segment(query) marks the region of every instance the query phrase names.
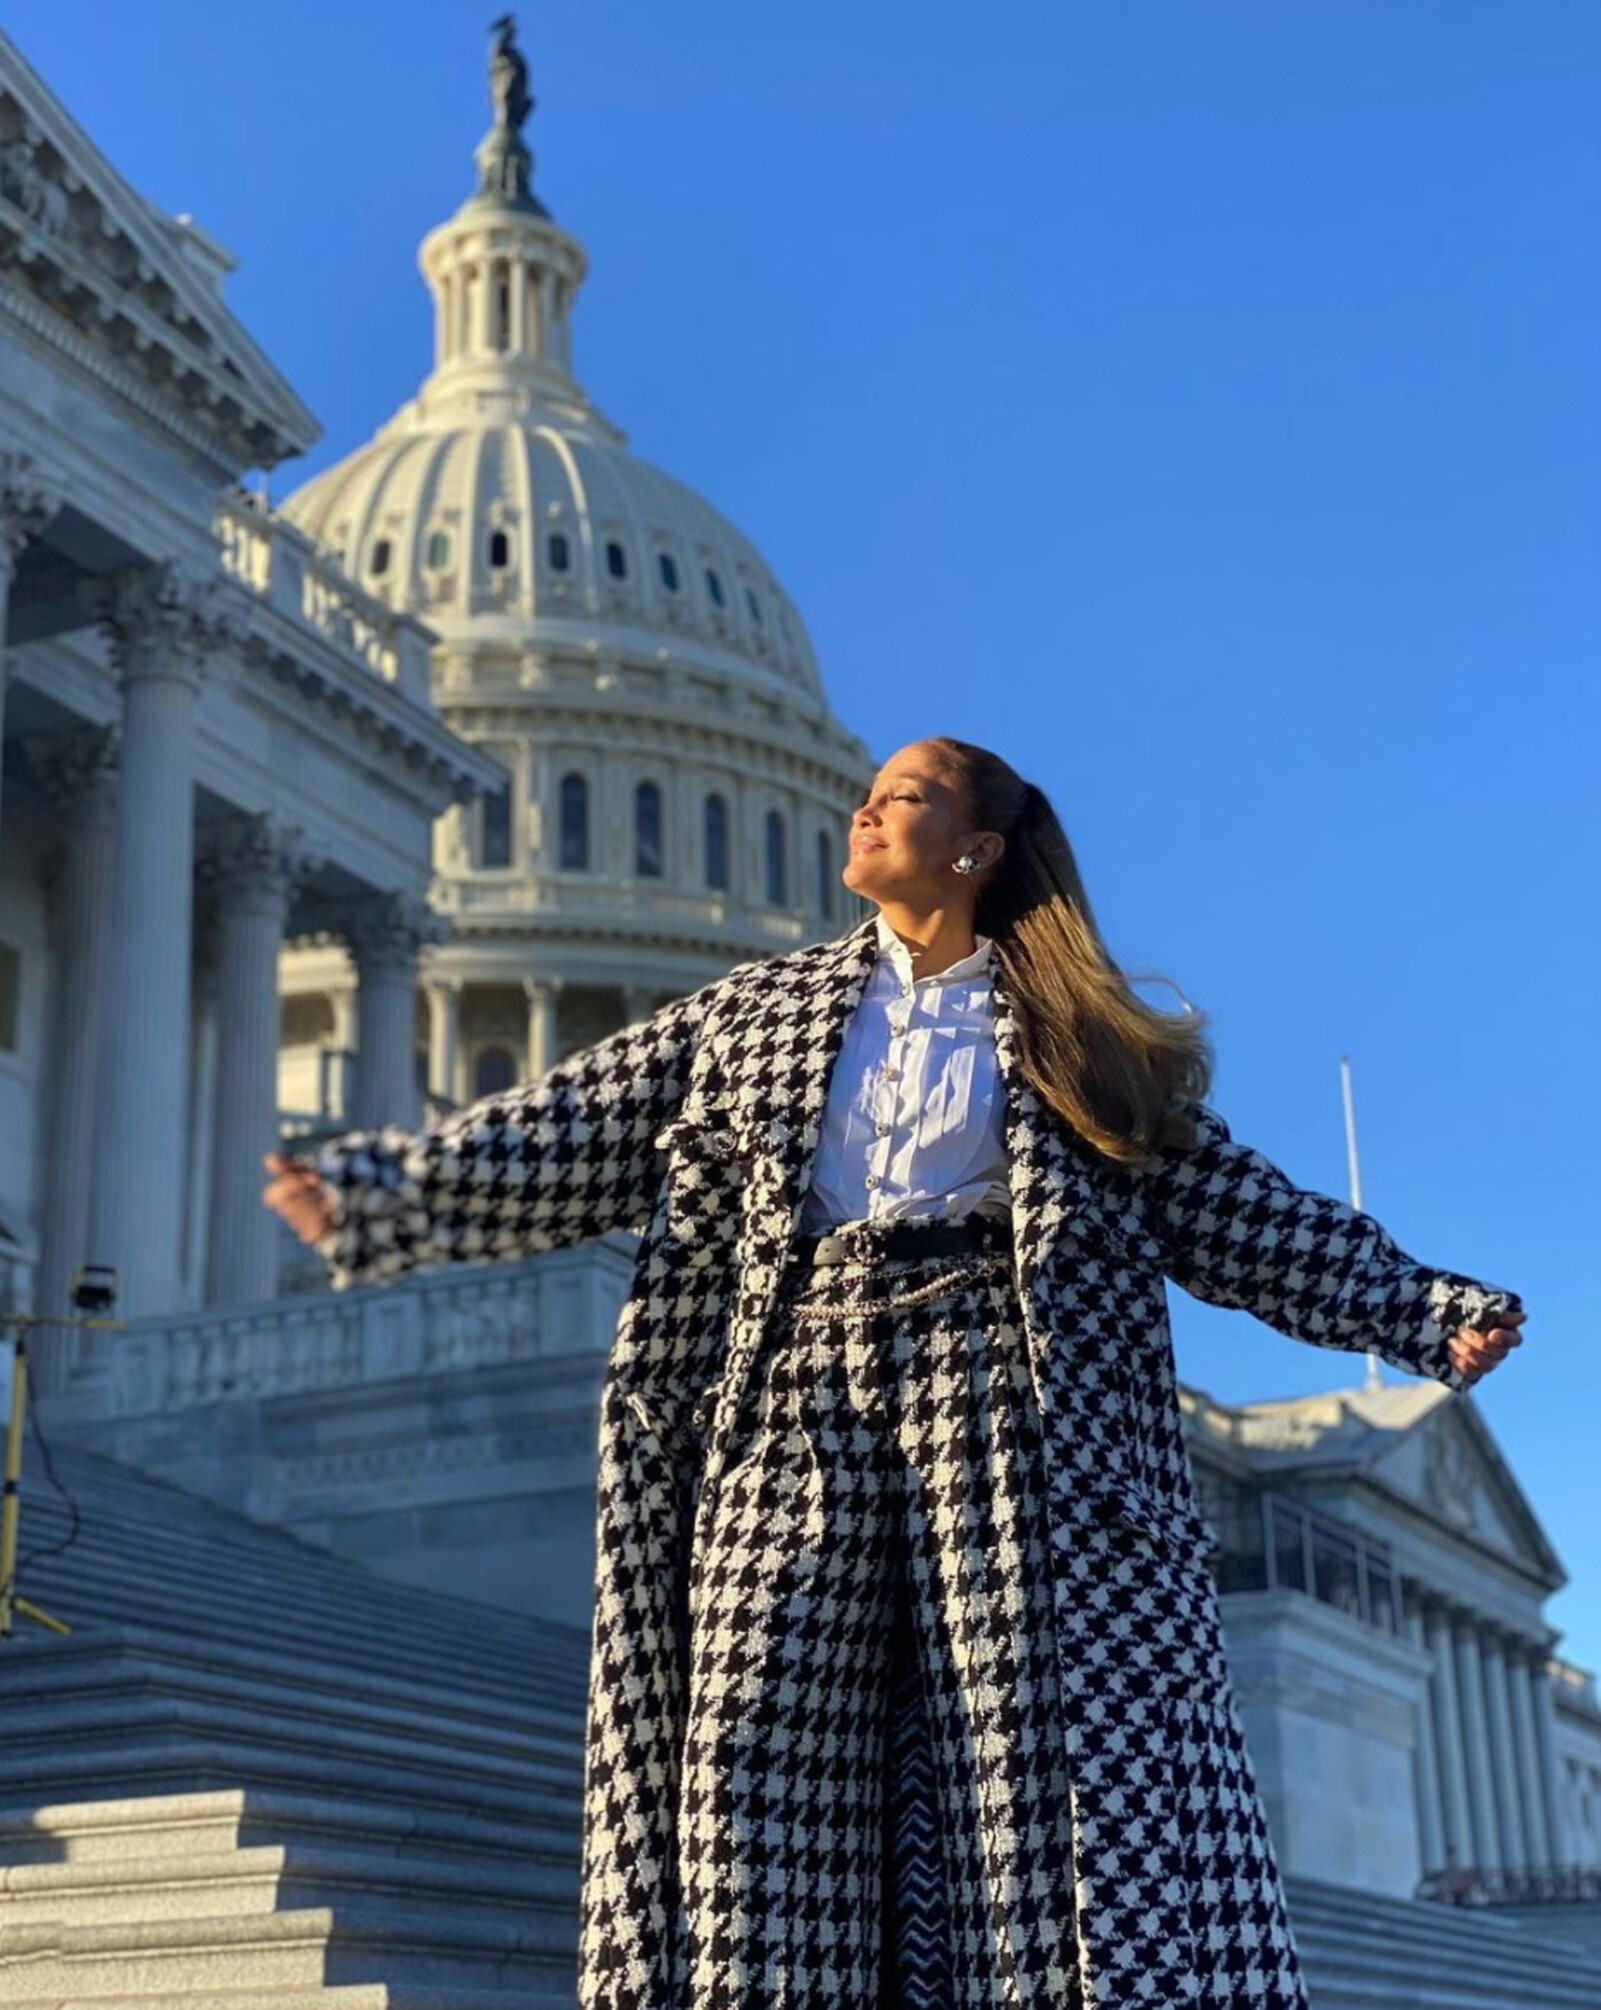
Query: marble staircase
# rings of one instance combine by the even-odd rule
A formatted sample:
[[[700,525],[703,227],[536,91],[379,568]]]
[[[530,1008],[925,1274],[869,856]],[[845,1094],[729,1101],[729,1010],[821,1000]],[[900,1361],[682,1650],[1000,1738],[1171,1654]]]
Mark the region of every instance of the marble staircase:
[[[589,1642],[583,1631],[401,1586],[99,1455],[65,1447],[54,1462],[82,1522],[72,1547],[28,1566],[26,1595],[75,1627],[64,1639],[29,1625],[0,1647],[0,2004],[20,2010],[569,2010],[575,2002],[584,1681]],[[1593,1907],[1464,1908],[1390,1899],[1292,1877],[1287,1890],[1315,2010],[1601,2010],[1601,1950]],[[64,1540],[70,1515],[32,1463],[25,1474],[24,1555]]]

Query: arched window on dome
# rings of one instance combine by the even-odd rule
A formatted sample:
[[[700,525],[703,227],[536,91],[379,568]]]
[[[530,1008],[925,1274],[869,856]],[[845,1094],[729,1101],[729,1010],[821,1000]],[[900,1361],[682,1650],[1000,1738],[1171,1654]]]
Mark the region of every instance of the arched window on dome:
[[[491,531],[488,543],[488,555],[490,567],[495,570],[504,570],[509,566],[511,557],[510,536],[504,529],[497,528]]]
[[[392,550],[390,538],[384,537],[377,539],[373,546],[370,557],[370,572],[375,577],[383,576],[388,571]]]
[[[429,568],[435,570],[441,570],[449,566],[451,549],[449,535],[442,530],[434,530],[428,538],[426,550],[426,561]]]
[[[606,560],[609,575],[618,580],[627,578],[627,553],[621,542],[613,539],[606,543]]]
[[[570,567],[570,544],[567,535],[560,531],[554,531],[549,534],[547,541],[547,558],[551,570],[555,572],[567,572]]]
[[[764,625],[763,616],[760,604],[752,588],[747,585],[745,589],[745,598],[749,612],[754,623],[759,627]]]
[[[516,1056],[508,1046],[497,1043],[481,1047],[474,1058],[473,1071],[473,1094],[475,1099],[503,1093],[513,1087],[518,1077]]]
[[[766,896],[769,903],[776,906],[787,905],[786,836],[783,816],[778,810],[770,810],[765,818]]]
[[[512,864],[512,806],[511,789],[509,782],[484,793],[480,800],[479,865],[484,868],[506,868]]]
[[[720,608],[726,605],[723,585],[719,575],[713,568],[707,568],[704,575],[707,591],[714,605]]]
[[[677,593],[680,589],[680,578],[676,562],[671,553],[661,552],[658,556],[659,570],[663,585],[668,592]]]
[[[660,877],[663,871],[662,826],[662,792],[657,782],[646,780],[637,785],[635,796],[635,870],[638,875]]]
[[[589,864],[589,795],[587,779],[581,773],[570,772],[561,779],[559,803],[559,864],[562,869],[586,869]]]
[[[725,798],[716,792],[706,795],[704,806],[705,883],[711,889],[726,890],[728,886],[728,810]]]
[[[817,865],[819,888],[819,909],[824,918],[832,918],[834,911],[834,899],[835,879],[833,859],[833,848],[830,834],[825,830],[819,829],[816,839]]]

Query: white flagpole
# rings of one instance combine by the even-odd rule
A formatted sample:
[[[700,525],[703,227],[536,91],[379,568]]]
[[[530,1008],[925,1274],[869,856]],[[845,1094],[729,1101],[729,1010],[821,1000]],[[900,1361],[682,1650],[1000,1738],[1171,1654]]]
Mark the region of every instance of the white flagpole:
[[[1361,1209],[1360,1177],[1356,1142],[1349,1056],[1341,1055],[1341,1069],[1350,1189],[1350,1205],[1357,1210]],[[1377,1353],[1370,1349],[1366,1355],[1367,1368],[1366,1389],[1375,1390],[1382,1386]]]

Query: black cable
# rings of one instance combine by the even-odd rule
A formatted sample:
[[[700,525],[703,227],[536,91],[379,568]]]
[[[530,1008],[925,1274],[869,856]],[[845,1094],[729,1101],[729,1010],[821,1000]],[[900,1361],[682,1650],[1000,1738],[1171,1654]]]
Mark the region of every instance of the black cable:
[[[71,1517],[69,1528],[65,1537],[56,1543],[30,1550],[18,1559],[14,1574],[19,1581],[24,1568],[35,1561],[64,1553],[79,1537],[82,1527],[82,1517],[78,1503],[57,1475],[39,1422],[37,1401],[30,1401],[27,1406],[29,1422],[48,1481],[66,1503]]]

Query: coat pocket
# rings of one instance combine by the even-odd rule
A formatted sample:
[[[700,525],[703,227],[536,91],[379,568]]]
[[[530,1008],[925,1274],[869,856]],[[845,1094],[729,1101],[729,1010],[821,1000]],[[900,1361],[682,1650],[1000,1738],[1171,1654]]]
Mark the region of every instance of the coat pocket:
[[[677,1242],[692,1243],[710,1240],[732,1219],[734,1202],[742,1182],[742,1145],[737,1131],[710,1111],[684,1109],[654,1135],[653,1142],[665,1155],[664,1185],[667,1233]]]
[[[1184,1566],[1209,1572],[1214,1542],[1213,1532],[1203,1517],[1180,1504],[1158,1496],[1133,1479],[1117,1476],[1099,1481],[1090,1491],[1098,1515],[1135,1531]]]

